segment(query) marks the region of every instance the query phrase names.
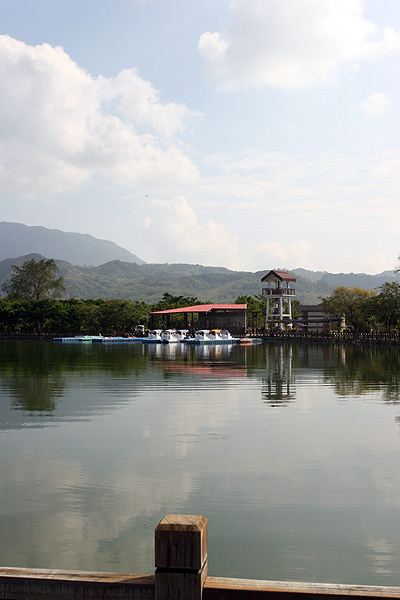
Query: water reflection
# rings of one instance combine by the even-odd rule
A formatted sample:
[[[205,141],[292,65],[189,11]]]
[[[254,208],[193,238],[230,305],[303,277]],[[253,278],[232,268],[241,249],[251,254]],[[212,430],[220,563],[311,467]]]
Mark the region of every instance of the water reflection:
[[[296,399],[296,382],[309,382],[310,378],[322,380],[324,384],[332,386],[339,397],[360,397],[380,392],[382,401],[389,404],[398,404],[400,400],[400,354],[397,348],[386,347],[382,348],[376,347],[321,345],[294,345],[277,343],[265,346],[265,369],[266,373],[262,381],[262,394],[264,401],[274,406],[284,406]]]
[[[339,397],[362,396],[378,391],[382,392],[382,400],[389,404],[398,404],[400,400],[400,354],[396,348],[358,347],[273,344],[241,348],[234,346],[187,346],[183,344],[139,344],[134,346],[59,344],[36,342],[5,342],[0,343],[0,385],[3,390],[8,390],[12,407],[31,413],[48,415],[57,409],[59,400],[67,393],[72,380],[96,373],[103,375],[106,380],[120,382],[135,379],[135,386],[146,386],[146,372],[151,365],[164,374],[164,378],[177,377],[247,377],[259,377],[260,370],[264,371],[261,381],[262,400],[273,407],[285,406],[296,400],[296,385],[311,378],[319,378],[327,385],[332,386]]]
[[[266,376],[262,378],[262,396],[265,402],[269,404],[273,407],[284,406],[296,398],[295,388],[295,381],[292,372],[293,349],[292,345],[284,344],[275,344],[266,347]]]
[[[151,572],[153,568],[153,527],[166,512],[203,513],[210,519],[210,566],[212,575],[390,585],[399,584],[400,536],[400,503],[398,355],[390,349],[274,344],[244,347],[164,345],[85,346],[0,342],[0,565],[129,572]]]
[[[333,385],[338,395],[343,397],[351,395],[361,396],[369,393],[374,390],[381,389],[383,393],[383,400],[388,403],[398,404],[400,400],[400,354],[397,348],[358,347],[342,348],[341,360],[334,361],[325,368],[325,380]]]
[[[28,345],[3,342],[0,346],[0,387],[10,390],[12,408],[23,410],[32,413],[36,412],[47,414],[55,410],[59,398],[63,395],[65,388],[65,381],[61,369],[55,368],[54,355],[48,344],[38,343]]]
[[[71,386],[79,384],[79,380],[96,374],[102,376],[102,383],[108,386],[115,382],[119,387],[128,381],[139,388],[147,385],[146,371],[153,366],[163,374],[164,379],[173,376],[194,375],[199,376],[226,377],[228,373],[233,377],[246,376],[245,363],[245,356],[242,352],[235,355],[231,361],[232,346],[195,346],[187,347],[182,344],[139,344],[132,347],[111,345],[57,344],[42,342],[23,342],[5,341],[0,344],[0,389],[9,394],[12,407],[31,413],[48,415],[57,409],[59,400],[70,391]],[[100,384],[97,379],[95,385]]]

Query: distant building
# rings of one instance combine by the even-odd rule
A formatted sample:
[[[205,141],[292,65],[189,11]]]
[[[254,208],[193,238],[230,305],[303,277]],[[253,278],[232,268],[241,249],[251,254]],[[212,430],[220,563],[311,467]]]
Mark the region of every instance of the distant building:
[[[332,329],[337,329],[341,332],[345,326],[345,321],[344,317],[333,317],[325,312],[322,304],[317,305],[300,305],[296,306],[296,311],[300,313],[300,315],[296,320],[296,324],[299,329],[303,327],[309,331],[328,331]]]

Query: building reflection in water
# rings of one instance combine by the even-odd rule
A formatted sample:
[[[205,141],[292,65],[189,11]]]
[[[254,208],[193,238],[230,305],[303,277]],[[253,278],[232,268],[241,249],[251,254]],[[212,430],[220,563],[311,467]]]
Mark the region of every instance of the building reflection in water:
[[[288,404],[294,400],[296,396],[295,387],[295,380],[292,374],[292,357],[293,349],[291,344],[266,344],[266,373],[262,380],[262,395],[263,401],[273,407],[284,406]]]

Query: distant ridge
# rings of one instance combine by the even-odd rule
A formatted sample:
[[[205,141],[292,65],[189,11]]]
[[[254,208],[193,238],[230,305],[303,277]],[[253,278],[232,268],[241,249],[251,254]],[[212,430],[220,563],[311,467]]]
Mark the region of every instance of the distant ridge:
[[[151,304],[159,302],[165,292],[186,297],[195,297],[204,302],[230,303],[243,295],[258,295],[261,291],[261,278],[269,269],[257,272],[232,271],[223,267],[211,267],[189,264],[138,264],[117,260],[109,261],[99,266],[74,266],[68,261],[56,259],[56,263],[59,268],[59,273],[64,279],[66,287],[65,297],[102,299],[106,300],[117,299],[126,299],[142,301]],[[303,270],[303,277],[294,270],[289,270],[297,279],[295,286],[297,299],[303,304],[318,304],[322,297],[328,296],[335,287],[342,285],[348,287],[359,286],[365,289],[375,289],[387,281],[400,280],[391,272],[374,275],[356,274],[354,280],[351,274],[325,274],[319,280],[313,281],[307,277],[307,271]],[[12,265],[20,266],[27,260],[33,258],[37,260],[44,257],[36,253],[0,261],[0,286],[10,274]],[[334,277],[334,283],[326,281],[325,275]],[[363,285],[361,286],[359,277],[363,277]]]
[[[230,270],[224,267],[212,267],[196,264],[148,264],[127,250],[110,241],[97,239],[88,234],[70,233],[38,226],[30,226],[2,221],[0,225],[0,297],[4,295],[1,291],[1,285],[11,273],[13,265],[21,266],[25,260],[46,258],[55,260],[66,286],[65,297],[114,299],[130,299],[152,303],[158,302],[166,292],[187,297],[196,297],[203,302],[232,303],[239,296],[261,294],[261,277],[277,265],[266,265],[263,271],[254,272]],[[313,271],[302,268],[288,269],[283,266],[280,270],[288,271],[296,277],[296,299],[303,304],[316,304],[331,293],[334,288],[339,286],[378,289],[384,282],[400,281],[400,276],[389,270],[376,275],[361,273],[343,273],[335,274],[324,271]]]
[[[0,225],[0,260],[32,254],[39,254],[49,258],[64,260],[76,265],[84,266],[85,265],[98,266],[107,262],[115,260],[139,264],[145,264],[145,262],[127,250],[110,241],[98,239],[88,234],[65,232],[55,229],[50,229],[40,226],[28,226],[23,224],[3,221]]]
[[[399,275],[393,271],[385,271],[379,274],[372,275],[364,273],[339,273],[335,274],[324,271],[313,271],[300,268],[290,270],[290,272],[297,276],[303,277],[314,283],[325,283],[331,286],[336,287],[342,286],[347,287],[359,287],[363,289],[370,290],[375,289],[386,282],[400,282]]]

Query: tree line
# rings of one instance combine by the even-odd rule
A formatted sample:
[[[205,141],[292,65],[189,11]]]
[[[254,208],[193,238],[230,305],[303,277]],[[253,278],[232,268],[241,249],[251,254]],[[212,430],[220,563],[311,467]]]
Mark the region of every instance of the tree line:
[[[162,310],[201,303],[198,299],[172,295],[166,292],[160,302],[150,305],[142,301],[89,299],[85,300],[73,298],[65,299],[48,298],[39,300],[0,298],[0,333],[4,335],[25,334],[29,335],[58,334],[66,335],[87,334],[117,335],[134,333],[138,325],[142,325],[146,328],[151,325],[150,315],[152,311]],[[154,327],[161,327],[165,326],[162,316],[154,318]],[[180,315],[182,322],[179,326],[183,326],[183,315]]]
[[[359,333],[369,331],[381,331],[398,332],[400,327],[400,283],[396,282],[386,282],[376,290],[366,290],[356,287],[347,288],[342,286],[335,289],[330,296],[321,299],[325,311],[330,315],[337,317],[345,317],[346,325],[352,328],[355,333]]]
[[[7,296],[0,298],[0,333],[7,334],[21,333],[42,335],[47,333],[72,334],[95,334],[129,333],[134,332],[137,325],[149,326],[149,316],[151,312],[194,305],[203,303],[198,298],[172,295],[166,291],[160,301],[151,305],[142,301],[90,299],[86,300],[74,298],[60,299],[65,288],[63,278],[58,276],[58,269],[53,259],[37,261],[31,258],[20,266],[13,266],[11,274],[2,287]],[[366,290],[356,287],[349,288],[342,286],[335,289],[331,295],[320,299],[325,312],[333,317],[344,317],[347,325],[357,333],[365,331],[398,331],[400,327],[400,282],[387,282],[375,290]],[[254,313],[259,316],[258,327],[262,327],[265,322],[266,300],[262,295],[247,296],[241,295],[236,299],[236,303],[246,303],[249,319]],[[164,326],[162,315],[154,318],[154,326]],[[176,326],[182,327],[184,315],[176,315]],[[300,303],[295,301],[293,315],[295,320],[299,315],[295,306]]]
[[[0,332],[4,334],[35,334],[58,333],[66,335],[102,333],[102,334],[125,333],[133,333],[138,324],[148,326],[150,312],[202,303],[198,299],[181,296],[174,296],[166,292],[158,303],[151,305],[141,301],[90,299],[86,300],[74,298],[60,299],[65,288],[63,278],[58,276],[58,268],[53,259],[45,260],[30,259],[20,266],[12,266],[12,272],[3,285],[2,290],[7,295],[0,299]]]

